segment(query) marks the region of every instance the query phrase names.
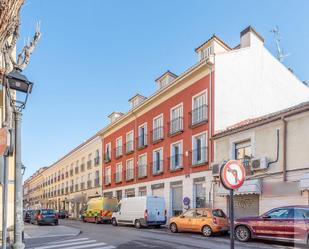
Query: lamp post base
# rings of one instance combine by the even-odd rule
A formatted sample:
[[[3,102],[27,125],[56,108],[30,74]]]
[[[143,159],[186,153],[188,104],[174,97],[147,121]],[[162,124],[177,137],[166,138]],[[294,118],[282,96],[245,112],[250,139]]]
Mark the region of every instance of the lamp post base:
[[[25,248],[25,244],[21,242],[22,243],[16,242],[18,243],[13,244],[13,249],[24,249]]]

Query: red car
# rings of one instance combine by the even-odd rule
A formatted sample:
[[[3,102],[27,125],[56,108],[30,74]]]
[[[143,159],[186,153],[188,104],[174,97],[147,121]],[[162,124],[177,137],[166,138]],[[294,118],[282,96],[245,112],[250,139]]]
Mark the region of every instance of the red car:
[[[245,242],[251,239],[257,238],[274,240],[309,244],[309,206],[290,206],[275,208],[271,210],[260,216],[254,217],[248,217],[236,219],[235,224],[235,228],[234,232],[237,239],[242,242]]]

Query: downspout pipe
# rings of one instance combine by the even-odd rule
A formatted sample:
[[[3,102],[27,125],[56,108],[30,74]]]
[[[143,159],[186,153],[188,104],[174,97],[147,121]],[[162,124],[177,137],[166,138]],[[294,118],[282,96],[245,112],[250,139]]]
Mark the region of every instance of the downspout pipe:
[[[279,158],[279,150],[280,138],[279,129],[277,129],[277,145],[276,158],[275,160],[268,162],[267,168],[268,166],[269,168],[271,164],[278,162]]]
[[[287,123],[285,118],[283,116],[282,120],[283,124],[283,160],[282,164],[283,176],[283,181],[286,182],[287,180],[287,170],[286,163],[287,141]]]

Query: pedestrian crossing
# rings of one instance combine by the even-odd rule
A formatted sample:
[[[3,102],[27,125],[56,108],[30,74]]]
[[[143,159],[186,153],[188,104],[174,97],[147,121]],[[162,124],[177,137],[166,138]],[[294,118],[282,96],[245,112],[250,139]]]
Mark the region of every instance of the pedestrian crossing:
[[[75,239],[71,239],[60,241],[52,242],[44,244],[45,245],[29,248],[32,249],[114,249],[117,247],[110,245],[106,245],[108,244],[104,242],[100,242],[94,239],[84,238],[77,238]]]

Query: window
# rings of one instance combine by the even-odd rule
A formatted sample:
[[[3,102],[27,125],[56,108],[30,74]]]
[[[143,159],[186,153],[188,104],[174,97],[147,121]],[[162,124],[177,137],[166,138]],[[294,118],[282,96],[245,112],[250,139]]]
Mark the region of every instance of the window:
[[[189,210],[183,213],[182,216],[186,218],[193,218],[195,215],[195,211],[196,210],[192,209],[190,210]]]
[[[162,133],[164,133],[163,126],[163,115],[161,115],[153,119],[153,129],[152,138],[153,142],[155,142],[163,139],[164,134]]]
[[[120,137],[116,139],[116,142],[115,155],[117,158],[121,156],[122,156],[122,137]]]
[[[204,133],[193,137],[192,145],[193,148],[192,153],[192,165],[197,165],[205,163],[207,161],[206,134],[207,133]]]
[[[295,208],[294,211],[294,219],[309,219],[309,209],[307,209]]]
[[[207,97],[206,92],[203,93],[193,98],[192,110],[191,115],[191,123],[192,125],[196,125],[201,123],[205,121],[207,121]]]
[[[144,125],[139,126],[138,131],[138,146],[139,148],[143,148],[147,146],[147,124],[142,124]]]
[[[116,164],[116,169],[115,182],[118,183],[122,181],[122,165],[123,164],[120,163]]]
[[[252,152],[251,139],[236,143],[235,144],[235,159],[241,161],[245,167],[246,173],[246,175],[250,175],[252,174],[250,162],[252,157]]]
[[[170,165],[170,169],[172,170],[176,170],[183,167],[183,162],[182,145],[182,141],[180,142],[178,142],[171,145],[171,150]]]
[[[95,172],[95,176],[94,183],[95,187],[99,186],[100,184],[100,171],[98,170],[96,171]]]
[[[109,167],[105,169],[105,185],[107,185],[111,184],[111,167]]]
[[[133,188],[131,189],[126,189],[125,192],[125,196],[126,198],[135,197],[135,189]]]
[[[267,212],[267,217],[270,218],[275,219],[279,219],[292,218],[293,216],[293,209],[284,208],[280,208],[280,209],[271,210],[268,214]]]
[[[128,161],[127,159],[126,166],[126,180],[129,181],[127,180],[132,180],[134,177],[134,170],[133,159],[129,159]]]
[[[147,175],[147,155],[145,154],[141,155],[140,154],[138,161],[138,177],[146,177]]]
[[[195,208],[205,208],[206,206],[206,191],[205,184],[202,182],[197,182],[193,184],[194,190],[194,202]]]
[[[138,196],[146,196],[147,194],[147,190],[146,186],[142,187],[139,187],[138,192]]]
[[[134,142],[133,135],[133,131],[132,131],[126,134],[126,153],[130,153],[134,151]]]
[[[161,148],[159,149],[158,149],[154,151],[153,152],[153,161],[152,166],[153,174],[155,175],[163,172],[163,149]]]
[[[105,149],[105,162],[110,162],[111,160],[111,143],[107,143],[109,144],[106,144]]]
[[[172,135],[177,133],[183,131],[183,106],[182,104],[175,107],[171,110],[171,114],[169,130],[169,134]]]

